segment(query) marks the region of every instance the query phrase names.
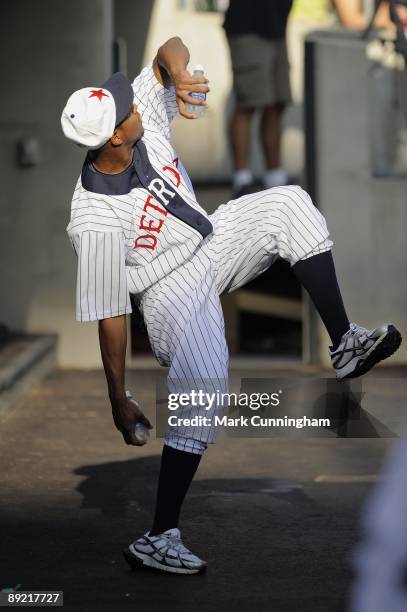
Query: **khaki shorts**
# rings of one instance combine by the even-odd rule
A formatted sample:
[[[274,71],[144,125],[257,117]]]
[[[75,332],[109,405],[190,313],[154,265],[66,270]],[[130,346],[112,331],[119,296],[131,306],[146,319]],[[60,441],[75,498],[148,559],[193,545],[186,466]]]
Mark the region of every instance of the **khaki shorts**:
[[[289,65],[286,42],[285,40],[266,39],[255,34],[227,35],[231,58],[233,73],[233,82],[237,106],[241,108],[257,108],[279,103],[288,104],[292,101],[289,74]]]

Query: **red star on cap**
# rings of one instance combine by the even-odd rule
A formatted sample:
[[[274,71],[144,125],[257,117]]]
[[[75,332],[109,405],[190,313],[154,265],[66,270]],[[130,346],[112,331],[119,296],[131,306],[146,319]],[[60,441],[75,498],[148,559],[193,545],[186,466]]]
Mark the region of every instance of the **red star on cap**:
[[[108,95],[104,93],[102,89],[97,89],[99,90],[91,90],[91,94],[90,94],[89,98],[93,97],[97,97],[101,102],[103,96],[109,97]]]

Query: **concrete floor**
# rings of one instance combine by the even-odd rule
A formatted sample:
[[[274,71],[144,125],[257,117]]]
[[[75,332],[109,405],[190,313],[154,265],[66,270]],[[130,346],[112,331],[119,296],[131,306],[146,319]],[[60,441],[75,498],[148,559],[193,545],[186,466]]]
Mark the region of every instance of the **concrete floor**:
[[[181,526],[186,544],[208,561],[207,574],[189,577],[160,575],[129,570],[122,557],[122,549],[150,527],[162,441],[154,438],[143,448],[127,447],[113,425],[102,371],[63,371],[56,372],[32,390],[0,424],[0,467],[1,471],[0,498],[1,548],[0,589],[20,584],[22,590],[46,589],[63,590],[66,610],[159,610],[248,610],[282,612],[321,612],[344,610],[352,576],[350,558],[358,535],[358,513],[392,441],[388,438],[352,439],[251,439],[224,437],[205,455],[184,507]],[[128,371],[128,383],[150,418],[154,419],[154,394],[156,378],[163,373],[155,371]],[[393,375],[406,377],[406,369]],[[257,370],[258,377],[271,372]]]

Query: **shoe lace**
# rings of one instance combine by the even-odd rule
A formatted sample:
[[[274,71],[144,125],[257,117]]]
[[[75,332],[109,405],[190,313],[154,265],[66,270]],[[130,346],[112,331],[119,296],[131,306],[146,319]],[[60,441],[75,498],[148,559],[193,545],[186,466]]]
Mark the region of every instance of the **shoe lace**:
[[[370,331],[365,328],[357,324],[352,322],[351,324],[350,322],[350,327],[346,335],[351,336],[353,337],[356,342],[358,346],[362,346],[362,340],[367,340],[369,337]]]
[[[366,334],[367,330],[361,326],[358,325],[358,324],[351,322],[350,324],[350,328],[348,332],[349,334],[349,331],[352,335],[356,334],[360,334],[362,333]]]
[[[172,548],[174,548],[177,552],[184,553],[189,553],[189,551],[183,544],[179,537],[173,536],[171,536],[167,538],[171,544]]]

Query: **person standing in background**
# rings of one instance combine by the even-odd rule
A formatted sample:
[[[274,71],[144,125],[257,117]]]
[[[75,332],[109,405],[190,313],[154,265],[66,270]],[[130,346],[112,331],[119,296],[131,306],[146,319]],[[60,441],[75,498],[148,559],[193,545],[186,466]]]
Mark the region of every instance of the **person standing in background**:
[[[292,6],[292,0],[231,0],[223,24],[230,50],[233,74],[233,84],[236,101],[236,106],[230,121],[230,139],[234,163],[233,196],[238,197],[250,193],[255,189],[253,173],[249,167],[249,159],[251,135],[251,123],[255,110],[261,110],[261,140],[266,170],[263,179],[263,185],[266,189],[287,184],[288,180],[287,174],[281,166],[281,125],[284,109],[291,101],[291,91],[289,77],[289,66],[286,41],[286,29],[288,16]]]

